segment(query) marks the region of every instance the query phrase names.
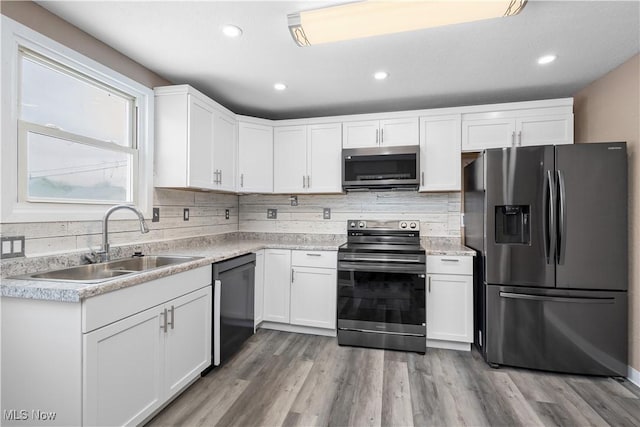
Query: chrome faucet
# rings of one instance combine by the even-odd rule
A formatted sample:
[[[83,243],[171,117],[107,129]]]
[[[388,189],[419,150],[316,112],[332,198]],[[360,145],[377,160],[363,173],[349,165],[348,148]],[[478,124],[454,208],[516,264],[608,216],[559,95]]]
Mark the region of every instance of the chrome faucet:
[[[131,205],[117,205],[108,209],[105,213],[103,219],[103,229],[102,233],[103,241],[101,250],[96,254],[99,258],[99,262],[104,262],[109,261],[110,257],[110,252],[109,254],[110,246],[108,240],[108,220],[111,214],[116,211],[122,209],[127,209],[133,211],[137,215],[140,222],[140,229],[141,233],[148,233],[149,229],[145,221],[142,213],[135,207]]]

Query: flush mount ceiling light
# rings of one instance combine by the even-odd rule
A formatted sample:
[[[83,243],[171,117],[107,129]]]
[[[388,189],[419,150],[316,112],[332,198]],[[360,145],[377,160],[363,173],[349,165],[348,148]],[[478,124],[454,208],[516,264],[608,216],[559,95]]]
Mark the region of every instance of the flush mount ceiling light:
[[[375,73],[373,75],[376,80],[386,80],[389,75],[387,72],[383,71],[379,71]]]
[[[273,87],[274,87],[274,89],[278,91],[282,91],[286,89],[287,88],[286,84],[282,83],[275,83]]]
[[[224,35],[230,38],[236,38],[242,35],[242,29],[234,25],[228,24],[227,24],[222,27],[222,31]]]
[[[305,46],[422,29],[499,17],[517,15],[523,8],[528,0],[425,0],[421,1],[364,1],[339,5],[320,9],[299,12],[288,15],[289,30],[297,46]]]
[[[538,58],[537,62],[539,65],[543,65],[548,64],[555,61],[557,57],[557,56],[552,54],[550,55],[545,55]]]

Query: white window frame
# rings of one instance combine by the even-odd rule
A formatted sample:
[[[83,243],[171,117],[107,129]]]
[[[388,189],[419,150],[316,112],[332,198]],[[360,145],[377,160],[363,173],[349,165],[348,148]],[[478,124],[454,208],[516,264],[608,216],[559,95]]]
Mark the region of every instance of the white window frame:
[[[23,169],[18,163],[23,157],[19,156],[20,147],[19,134],[19,97],[20,85],[19,64],[20,59],[19,50],[22,46],[31,51],[101,83],[135,97],[134,105],[137,110],[136,130],[137,154],[134,159],[133,173],[137,173],[137,184],[133,190],[134,205],[143,212],[144,216],[150,218],[153,200],[153,157],[154,95],[153,90],[5,16],[1,16],[1,56],[2,64],[0,78],[0,149],[1,159],[0,164],[1,192],[0,223],[72,221],[100,220],[109,205],[86,202],[26,202],[25,188],[18,173]]]

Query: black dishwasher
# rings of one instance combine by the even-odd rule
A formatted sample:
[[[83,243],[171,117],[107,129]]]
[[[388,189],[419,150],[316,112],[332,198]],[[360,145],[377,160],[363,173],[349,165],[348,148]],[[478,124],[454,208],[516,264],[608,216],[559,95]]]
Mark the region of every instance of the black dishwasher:
[[[213,264],[213,280],[214,284],[213,301],[214,312],[213,317],[212,364],[217,367],[237,352],[245,341],[254,334],[254,308],[255,254],[251,253]]]

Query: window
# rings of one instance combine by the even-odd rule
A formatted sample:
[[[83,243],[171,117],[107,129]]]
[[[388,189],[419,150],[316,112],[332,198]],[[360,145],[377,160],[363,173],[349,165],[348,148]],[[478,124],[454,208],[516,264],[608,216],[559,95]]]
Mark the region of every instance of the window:
[[[50,221],[100,219],[107,206],[122,203],[135,204],[148,215],[152,199],[152,159],[153,91],[108,68],[65,47],[7,18],[2,15],[2,95],[3,103],[2,126],[2,222]],[[4,64],[10,64],[9,73],[5,73]],[[11,103],[7,108],[5,101],[8,97]]]

